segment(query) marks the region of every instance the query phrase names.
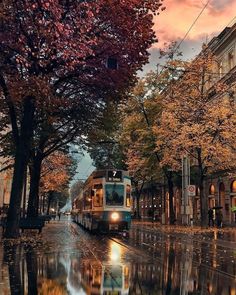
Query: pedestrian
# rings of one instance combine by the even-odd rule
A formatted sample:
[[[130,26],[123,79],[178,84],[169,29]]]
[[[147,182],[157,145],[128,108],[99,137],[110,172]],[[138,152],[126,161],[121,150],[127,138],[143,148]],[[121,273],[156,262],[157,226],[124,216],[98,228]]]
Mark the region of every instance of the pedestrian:
[[[216,220],[217,226],[218,228],[222,227],[222,225],[223,215],[221,210],[217,210],[216,213]]]
[[[58,218],[60,222],[61,212],[58,212]]]
[[[214,213],[212,208],[209,208],[208,213],[208,224],[209,228],[211,225],[214,226],[214,218],[213,220]]]

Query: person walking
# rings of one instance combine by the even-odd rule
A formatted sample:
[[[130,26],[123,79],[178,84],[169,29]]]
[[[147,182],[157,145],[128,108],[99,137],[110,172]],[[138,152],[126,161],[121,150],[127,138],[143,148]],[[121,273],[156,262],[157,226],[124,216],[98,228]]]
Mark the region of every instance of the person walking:
[[[58,218],[60,222],[61,212],[58,212]]]
[[[216,212],[216,220],[217,226],[218,228],[222,227],[223,216],[222,211],[218,209]]]
[[[209,228],[211,225],[214,226],[214,218],[213,220],[214,213],[212,208],[211,207],[208,211],[208,224]]]

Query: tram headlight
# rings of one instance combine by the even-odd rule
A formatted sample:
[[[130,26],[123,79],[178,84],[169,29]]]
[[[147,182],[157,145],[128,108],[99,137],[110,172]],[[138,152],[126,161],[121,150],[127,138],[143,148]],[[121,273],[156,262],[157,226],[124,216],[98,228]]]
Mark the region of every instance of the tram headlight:
[[[117,212],[113,212],[111,215],[112,222],[113,221],[117,221],[119,218],[119,214]]]

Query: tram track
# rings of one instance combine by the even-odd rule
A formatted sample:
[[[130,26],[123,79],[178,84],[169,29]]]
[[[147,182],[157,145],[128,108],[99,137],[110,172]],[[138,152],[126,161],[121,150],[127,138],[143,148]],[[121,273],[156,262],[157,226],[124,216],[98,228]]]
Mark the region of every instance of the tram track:
[[[111,241],[126,249],[129,254],[133,253],[136,257],[136,259],[141,258],[148,261],[153,261],[153,254],[158,253],[157,246],[146,242],[143,242],[139,245],[144,248],[138,249],[137,246],[137,241],[129,237],[129,238],[124,241],[122,237],[116,236],[111,236],[104,234],[98,234],[95,236],[100,240],[104,240]],[[192,259],[191,263],[196,267],[199,268],[200,265],[205,269],[209,271],[217,273],[222,276],[236,280],[235,275],[213,267],[201,262],[201,264],[195,259],[191,258]],[[86,247],[93,257],[102,264],[100,259],[92,249],[88,246],[89,242],[87,239],[88,237],[89,241],[92,236],[95,237],[88,232],[81,228],[86,238],[80,238],[80,242],[82,242],[84,247]],[[155,261],[163,265],[164,263],[160,257],[156,256]],[[75,226],[70,226],[73,228],[73,232],[79,234],[81,237],[81,234]],[[186,246],[187,239],[184,242]],[[133,245],[134,242],[136,242],[136,245]],[[178,242],[183,242],[181,240]],[[191,244],[192,242],[187,243]],[[210,254],[208,251],[208,255]]]

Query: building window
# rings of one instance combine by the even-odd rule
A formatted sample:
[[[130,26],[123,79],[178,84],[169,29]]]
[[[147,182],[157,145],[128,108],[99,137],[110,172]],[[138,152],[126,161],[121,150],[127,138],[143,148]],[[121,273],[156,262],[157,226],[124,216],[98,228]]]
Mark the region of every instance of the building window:
[[[228,65],[230,71],[234,66],[234,55],[233,50],[230,50],[228,54]]]
[[[231,191],[232,193],[236,193],[236,180],[234,180],[231,184]]]
[[[211,183],[209,190],[209,195],[214,195],[215,193],[215,186],[212,184]]]
[[[131,192],[131,187],[132,186],[128,185],[126,187],[126,206],[129,207],[130,207]]]
[[[223,75],[223,61],[219,61],[219,67],[218,65],[219,69],[219,77],[221,78]]]

